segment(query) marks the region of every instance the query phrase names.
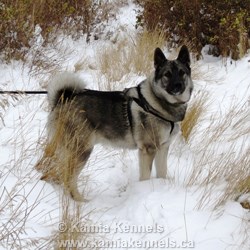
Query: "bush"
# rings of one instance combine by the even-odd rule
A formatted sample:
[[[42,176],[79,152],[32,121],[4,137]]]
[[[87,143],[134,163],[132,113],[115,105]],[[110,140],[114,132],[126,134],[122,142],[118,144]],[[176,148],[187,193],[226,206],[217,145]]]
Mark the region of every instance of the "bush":
[[[0,53],[8,60],[13,58],[18,59],[22,59],[34,42],[39,34],[42,36],[42,44],[45,45],[56,37],[56,36],[51,35],[59,29],[66,33],[71,35],[74,37],[83,34],[88,34],[88,38],[96,18],[96,15],[101,6],[101,3],[95,5],[95,1],[89,0],[39,0],[4,0],[0,2]]]
[[[143,7],[137,16],[137,25],[144,26],[150,30],[157,28],[160,29],[164,29],[169,38],[170,46],[183,44],[189,42],[194,52],[196,52],[200,56],[202,47],[208,44],[213,45],[211,53],[215,55],[230,56],[234,59],[237,59],[244,55],[250,46],[248,40],[250,36],[250,19],[249,15],[250,11],[250,2],[243,0],[224,0],[220,1],[214,0],[172,0],[168,1],[164,0],[137,0],[138,4]]]

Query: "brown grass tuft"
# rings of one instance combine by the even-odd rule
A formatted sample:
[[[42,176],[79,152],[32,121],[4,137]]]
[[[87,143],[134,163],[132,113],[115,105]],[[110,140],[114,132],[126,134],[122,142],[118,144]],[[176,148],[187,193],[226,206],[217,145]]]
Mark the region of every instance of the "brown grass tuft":
[[[200,92],[193,97],[194,101],[194,102],[190,104],[184,119],[181,123],[181,128],[182,134],[186,142],[188,142],[191,134],[198,123],[200,118],[205,111],[206,110],[207,96],[205,92]]]
[[[85,118],[79,119],[79,112],[84,114],[84,111],[74,108],[74,101],[70,102],[65,104],[61,107],[55,110],[49,119],[49,138],[45,145],[44,153],[41,159],[37,164],[35,168],[43,173],[41,179],[50,182],[62,185],[68,193],[71,191],[72,182],[78,182],[74,177],[77,177],[88,158],[89,148],[90,147],[89,142],[92,134]],[[77,187],[77,183],[73,184]]]
[[[242,179],[242,181],[238,183],[238,186],[236,188],[237,191],[241,193],[250,193],[250,176],[248,176],[244,179]]]
[[[208,120],[211,123],[202,131],[198,131],[190,145],[195,155],[192,170],[186,179],[186,185],[191,186],[195,186],[196,185],[199,190],[204,190],[201,195],[197,208],[203,208],[208,205],[216,208],[223,204],[227,201],[236,199],[243,194],[249,192],[249,171],[250,161],[249,134],[243,132],[249,122],[246,115],[248,111],[244,106],[240,107],[232,105],[231,109],[224,116],[219,119],[212,115]],[[219,193],[216,200],[211,200],[212,195],[211,195],[214,190]],[[241,127],[236,125],[241,121]],[[231,128],[235,128],[233,134]]]
[[[81,213],[82,215],[81,207],[82,209],[82,204],[78,203],[72,203],[71,199],[66,195],[65,197],[64,193],[60,198],[60,202],[61,206],[60,209],[60,218],[58,230],[54,236],[53,238],[54,244],[54,249],[58,250],[61,249],[66,249],[66,247],[61,247],[63,246],[65,242],[71,241],[73,242],[77,242],[77,240],[84,240],[86,237],[86,233],[84,236],[84,233],[80,231],[81,227],[83,226],[86,219],[82,218]],[[77,247],[75,248],[72,247],[71,249],[77,249]]]

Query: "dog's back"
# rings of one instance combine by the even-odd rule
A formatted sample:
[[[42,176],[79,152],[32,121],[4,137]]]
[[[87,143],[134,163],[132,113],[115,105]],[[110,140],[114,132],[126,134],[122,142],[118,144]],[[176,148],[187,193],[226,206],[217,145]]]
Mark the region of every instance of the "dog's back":
[[[96,131],[97,137],[97,142],[105,139],[115,143],[130,148],[135,146],[132,140],[130,143],[125,142],[128,141],[126,137],[131,136],[130,111],[130,107],[128,107],[128,101],[123,91],[98,91],[85,89],[85,83],[73,73],[64,73],[56,76],[50,83],[48,87],[48,99],[52,110],[49,117],[50,122],[49,127],[54,127],[54,122],[58,119],[60,115],[64,115],[68,113],[72,115],[71,120],[71,124],[76,123],[78,127],[80,123],[86,120],[91,128]],[[73,113],[75,114],[73,118]]]

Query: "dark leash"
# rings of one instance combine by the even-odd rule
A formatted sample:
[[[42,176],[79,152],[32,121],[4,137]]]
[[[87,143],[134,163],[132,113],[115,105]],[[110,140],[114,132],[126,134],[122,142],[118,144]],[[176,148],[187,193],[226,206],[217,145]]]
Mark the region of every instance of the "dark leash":
[[[18,91],[20,90],[16,91],[1,91],[0,89],[0,94],[11,94],[9,95],[14,94],[18,94],[33,95],[37,95],[46,94],[49,92],[45,91],[20,91],[22,90]]]

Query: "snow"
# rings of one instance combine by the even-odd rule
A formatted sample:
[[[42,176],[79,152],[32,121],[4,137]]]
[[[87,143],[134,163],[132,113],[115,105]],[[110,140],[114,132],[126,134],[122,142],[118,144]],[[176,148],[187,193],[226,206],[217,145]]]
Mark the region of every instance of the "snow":
[[[173,248],[185,241],[198,250],[227,249],[249,249],[249,211],[242,208],[239,202],[230,199],[217,208],[212,206],[223,192],[225,182],[215,185],[200,185],[205,181],[210,169],[209,161],[204,168],[203,178],[188,186],[187,181],[200,157],[199,151],[206,138],[204,134],[211,125],[210,119],[215,116],[217,120],[225,120],[232,107],[237,107],[246,118],[241,126],[247,128],[250,124],[250,53],[236,63],[229,59],[215,58],[204,53],[204,58],[195,63],[202,72],[212,72],[211,76],[205,75],[195,80],[195,95],[201,91],[208,93],[209,103],[196,131],[189,144],[179,135],[171,146],[168,161],[169,180],[156,179],[154,170],[151,180],[139,182],[137,151],[119,150],[104,146],[97,145],[81,175],[82,182],[79,186],[89,201],[82,205],[82,215],[88,217],[91,225],[108,228],[108,233],[104,234],[104,239],[116,242],[120,241],[148,243],[164,241],[165,245],[161,249]],[[62,192],[60,188],[39,180],[40,174],[33,168],[42,153],[42,146],[46,136],[46,121],[49,109],[46,96],[21,96],[13,97],[4,95],[0,97],[0,113],[4,120],[0,124],[0,219],[0,238],[13,229],[12,236],[0,242],[0,249],[16,249],[9,244],[16,237],[22,241],[23,249],[39,249],[31,244],[32,240],[45,241],[57,230],[61,212],[60,196]],[[98,65],[95,60],[96,51],[104,46],[111,46],[110,41],[100,40],[87,44],[83,38],[73,42],[70,38],[64,38],[60,48],[54,48],[49,51],[56,58],[60,58],[60,52],[64,50],[66,59],[61,61],[60,70],[74,71],[76,63],[87,57],[89,70],[81,70],[77,73],[87,82],[88,86],[94,89],[99,88],[96,80],[99,76]],[[29,66],[13,60],[10,64],[1,63],[0,68],[0,90],[42,90],[43,80],[49,77],[30,73]],[[121,8],[117,15],[117,19],[112,21],[108,27],[117,39],[127,35],[132,36],[137,33],[134,27],[136,6],[130,2]],[[236,142],[232,143],[230,138],[239,119],[230,121],[223,140],[215,141],[212,145],[218,155],[232,149],[238,152],[249,150],[249,134],[240,136]],[[131,74],[114,87],[122,89],[139,83],[145,77]],[[210,192],[205,206],[199,206],[205,192]],[[15,218],[11,226],[7,223],[15,214]],[[138,245],[135,249],[147,249]],[[107,249],[120,249],[117,247],[111,247]],[[14,197],[10,202],[9,197]],[[1,106],[4,101],[5,107]]]

